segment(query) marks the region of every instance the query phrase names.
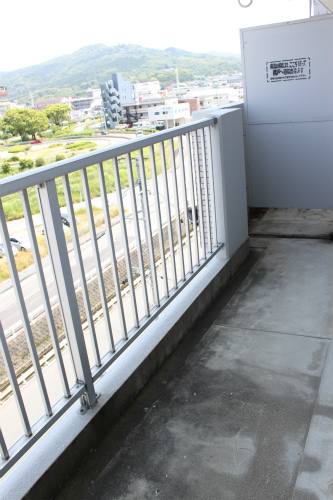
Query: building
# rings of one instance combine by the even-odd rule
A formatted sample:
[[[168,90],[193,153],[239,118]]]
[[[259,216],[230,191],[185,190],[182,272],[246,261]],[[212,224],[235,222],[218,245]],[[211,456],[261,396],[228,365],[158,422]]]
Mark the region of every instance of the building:
[[[16,103],[11,102],[7,101],[0,101],[0,118],[2,118],[6,112],[7,110],[12,109],[16,107],[18,107]]]
[[[191,118],[190,109],[189,103],[180,103],[176,97],[171,99],[165,99],[164,105],[149,107],[148,112],[148,118],[151,123],[153,123],[156,121],[164,121],[166,128],[182,125],[189,122]]]
[[[190,110],[190,114],[192,117],[192,113],[201,109],[200,103],[200,99],[196,97],[190,98],[183,97],[185,98],[183,98],[179,97],[178,100],[179,103],[188,103],[189,105]]]
[[[100,88],[96,89],[88,89],[87,92],[87,97],[95,99],[101,99],[101,92]]]
[[[73,112],[77,112],[81,111],[90,110],[92,106],[94,99],[91,97],[86,97],[82,98],[72,98],[70,102]]]
[[[156,98],[154,99],[143,99],[139,101],[135,102],[127,102],[122,104],[122,113],[124,122],[131,123],[136,121],[149,120],[149,109],[159,106],[165,103],[165,98]]]
[[[222,106],[230,103],[232,100],[230,97],[230,90],[232,94],[234,91],[225,87],[221,88],[203,87],[197,87],[195,88],[188,87],[184,88],[178,88],[174,89],[168,93],[168,97],[174,96],[183,99],[199,99],[200,105],[200,109],[205,109],[218,106]]]
[[[0,86],[0,102],[3,101],[8,101],[8,99],[7,86]]]
[[[118,123],[122,118],[122,103],[133,101],[133,91],[132,84],[128,81],[124,81],[121,73],[112,73],[112,79],[100,85],[101,90],[102,104],[106,128],[115,128]]]
[[[134,84],[134,90],[135,100],[145,99],[152,98],[156,98],[160,96],[161,89],[159,81],[150,81],[148,82],[143,82]]]
[[[40,111],[42,111],[48,106],[58,104],[66,104],[70,106],[70,98],[64,97],[60,97],[62,98],[51,98],[38,101],[35,105],[33,109]]]
[[[242,74],[234,74],[232,75],[227,77],[227,83],[230,84],[238,84],[242,86],[243,86],[243,78]]]
[[[152,122],[159,121],[164,121],[166,127],[168,127],[186,123],[190,120],[190,107],[189,103],[184,101],[179,102],[178,98],[161,97],[163,98],[147,99],[132,103],[126,103],[122,105],[123,115],[123,120],[129,123],[133,123],[137,121],[148,121]]]
[[[120,96],[118,90],[115,88],[112,80],[111,80],[101,85],[101,89],[102,103],[104,118],[106,127],[111,129],[115,128],[119,121],[122,117],[122,111],[120,101]]]
[[[112,79],[114,88],[118,91],[120,103],[123,104],[121,103],[129,102],[134,100],[133,95],[133,85],[128,81],[124,81],[121,73],[113,73],[112,75]]]
[[[22,289],[12,253],[7,224],[1,209],[0,229],[11,271],[17,309],[21,312],[21,331],[0,331],[2,357],[7,363],[10,389],[17,396],[1,406],[0,461],[2,474],[9,473],[1,485],[2,499],[20,500],[26,498],[86,498],[242,499],[250,500],[305,499],[332,500],[333,468],[333,310],[332,226],[333,222],[332,172],[333,158],[333,4],[331,14],[241,31],[246,88],[245,102],[197,111],[194,123],[123,143],[48,166],[0,181],[0,197],[21,193],[29,229],[34,237],[27,190],[38,190],[52,268],[60,299],[51,306],[37,248],[36,257],[45,315],[30,320],[28,301],[33,289]],[[95,165],[106,224],[108,267],[103,269],[91,215],[89,219],[96,266],[94,277],[81,266],[80,285],[75,281],[62,227],[55,180],[61,175],[72,223],[75,217],[68,176],[81,176],[87,211],[92,207],[87,169]],[[111,227],[106,184],[113,168],[120,222]],[[19,339],[29,339],[34,366],[29,373],[17,370]],[[49,328],[49,345],[55,349],[41,358],[33,342],[39,320],[43,337]],[[128,218],[123,207],[123,183],[126,168],[131,212]],[[79,264],[84,255],[74,234],[75,259]],[[55,323],[56,309],[64,336],[60,344]],[[120,258],[114,246],[117,238],[125,250]],[[256,220],[248,221],[248,207],[256,210]],[[130,246],[127,234],[134,229],[136,243]],[[15,418],[15,438],[6,438]],[[113,295],[106,289],[113,280]],[[51,393],[59,378],[57,394]],[[67,365],[74,374],[68,380]],[[95,310],[99,321],[91,319]]]

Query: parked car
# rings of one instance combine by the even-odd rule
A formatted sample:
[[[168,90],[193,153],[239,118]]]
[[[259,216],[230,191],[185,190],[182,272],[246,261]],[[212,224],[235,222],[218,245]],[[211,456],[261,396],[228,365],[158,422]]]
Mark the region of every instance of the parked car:
[[[26,251],[31,250],[31,248],[29,242],[25,241],[21,238],[19,239],[12,237],[10,237],[11,244],[19,250],[22,251]]]
[[[1,257],[6,256],[6,251],[3,244],[1,242],[0,247],[0,258],[3,258]],[[18,251],[16,247],[12,245],[13,256],[14,255],[16,255]]]
[[[62,213],[61,216],[61,220],[63,225],[69,228],[70,226],[70,220],[68,214],[64,213]],[[45,235],[44,227],[41,232],[42,235]],[[78,222],[75,218],[75,223],[77,224]],[[65,231],[67,231],[67,229],[64,228]]]
[[[70,223],[69,216],[66,214],[61,214],[61,218],[63,225],[68,226],[66,227],[70,227]]]
[[[70,220],[68,214],[64,213],[62,213],[61,216],[62,221],[63,225],[64,225],[68,227],[70,227]],[[77,224],[78,222],[75,218],[75,223]]]
[[[31,144],[37,144],[42,143],[42,140],[38,139],[31,141]]]

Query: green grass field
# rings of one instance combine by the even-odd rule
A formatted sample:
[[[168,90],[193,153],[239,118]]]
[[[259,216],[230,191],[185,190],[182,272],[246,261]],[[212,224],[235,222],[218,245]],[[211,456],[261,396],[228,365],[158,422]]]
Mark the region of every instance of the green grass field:
[[[46,163],[52,163],[57,154],[64,154],[66,158],[73,156],[71,150],[66,149],[66,142],[61,146],[50,149],[45,142],[45,147],[33,151],[29,151],[27,155],[18,152],[19,158],[31,158],[34,160],[38,157],[42,157],[46,159]],[[7,220],[15,220],[23,217],[23,211],[19,193],[15,193],[2,199],[5,214]],[[80,172],[78,171],[69,175],[72,196],[74,204],[80,202],[83,191]],[[100,196],[100,191],[97,170],[97,165],[87,167],[87,171],[91,199]],[[115,188],[112,160],[109,160],[104,163],[104,170],[106,189],[108,193],[114,192]],[[118,164],[120,181],[122,189],[128,187],[128,176],[125,158],[120,158]],[[32,214],[39,213],[39,207],[37,198],[36,187],[28,189],[29,200]],[[151,162],[149,152],[149,147],[143,149],[145,160],[145,170],[147,179],[151,179]],[[65,204],[64,190],[61,178],[57,178],[56,181],[59,203],[62,208]],[[160,149],[156,144],[154,147],[156,170],[158,176],[162,170],[161,164]],[[9,174],[3,174],[0,167],[0,179],[19,172],[19,167],[17,163],[13,163]],[[135,166],[135,159],[138,155],[138,152],[131,153],[133,169],[133,175],[135,182],[137,179],[137,174]],[[170,168],[170,153],[168,144],[166,141],[165,149],[167,168]],[[91,142],[86,143],[88,150],[91,148]],[[174,141],[174,147],[177,148],[177,141]],[[84,153],[87,150],[80,150],[80,154]]]

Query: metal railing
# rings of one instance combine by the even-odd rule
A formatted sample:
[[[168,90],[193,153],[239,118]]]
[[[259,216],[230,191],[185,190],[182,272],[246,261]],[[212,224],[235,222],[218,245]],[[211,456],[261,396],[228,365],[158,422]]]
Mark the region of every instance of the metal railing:
[[[0,430],[1,476],[80,398],[82,414],[96,403],[95,383],[108,368],[154,320],[223,246],[218,240],[215,207],[213,155],[211,149],[211,128],[217,123],[213,117],[190,124],[47,166],[19,175],[3,179],[0,184],[0,231],[11,276],[18,314],[23,324],[22,338],[27,345],[29,366],[33,381],[39,389],[39,398],[43,407],[42,414],[33,417],[20,377],[25,368],[21,366],[22,356],[16,356],[11,344],[17,337],[7,339],[0,322],[0,342],[3,366],[24,434],[8,445],[5,427]],[[6,219],[6,196],[18,192],[20,196],[36,272],[35,282],[43,308],[43,317],[30,322],[28,296],[23,290],[12,249]],[[87,256],[76,228],[71,175],[79,171],[90,233],[90,251],[94,268],[94,278],[87,281]],[[42,263],[28,194],[36,187],[57,299],[50,298],[50,280]],[[91,199],[91,182],[88,177],[87,168],[94,172],[93,178],[97,179],[105,224],[105,237],[97,239]],[[72,252],[67,247],[60,215],[60,191],[64,197],[70,221]],[[39,337],[38,327],[46,337],[53,370],[57,371],[57,382],[48,380],[48,375],[42,361],[46,351]],[[119,224],[111,225],[109,199],[114,188],[119,212]],[[124,187],[128,206],[125,211]]]

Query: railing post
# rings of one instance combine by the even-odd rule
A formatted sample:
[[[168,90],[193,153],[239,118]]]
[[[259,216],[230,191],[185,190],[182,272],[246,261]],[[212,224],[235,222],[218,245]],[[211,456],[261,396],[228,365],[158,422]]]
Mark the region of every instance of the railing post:
[[[239,247],[248,237],[246,187],[242,117],[242,109],[217,109],[208,111],[201,111],[193,113],[193,121],[205,118],[216,118],[216,124],[211,127],[211,147],[213,167],[213,180],[215,196],[217,235],[218,244],[224,243],[225,246],[223,250],[225,258],[229,259]]]
[[[86,393],[89,408],[96,403],[96,396],[92,379],[89,361],[84,340],[81,322],[70,265],[61,219],[60,210],[57,194],[55,181],[51,180],[37,186],[38,193],[41,212],[48,248],[51,265],[53,272],[66,333],[71,352],[77,379],[77,381],[85,384],[86,388]]]

